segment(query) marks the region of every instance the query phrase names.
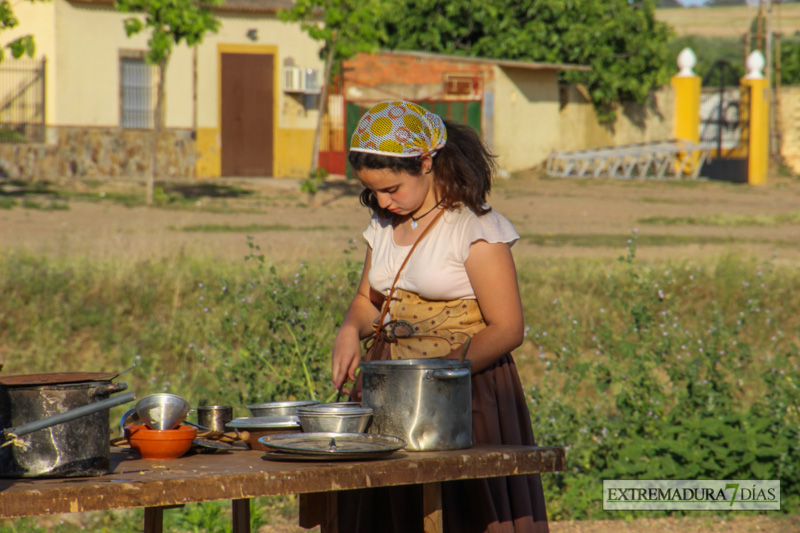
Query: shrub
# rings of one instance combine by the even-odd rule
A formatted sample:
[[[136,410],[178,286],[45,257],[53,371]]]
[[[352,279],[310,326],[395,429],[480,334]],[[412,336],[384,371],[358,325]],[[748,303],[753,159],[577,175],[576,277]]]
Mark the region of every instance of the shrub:
[[[722,260],[710,271],[684,264],[682,268],[660,270],[635,261],[635,234],[619,275],[600,279],[609,307],[595,309],[596,320],[583,325],[556,300],[551,304],[561,321],[560,334],[552,335],[539,328],[531,330],[547,373],[531,394],[532,419],[539,444],[564,446],[567,450],[566,472],[543,476],[553,518],[604,518],[625,516],[618,512],[603,512],[602,507],[602,479],[782,479],[783,510],[790,513],[800,505],[800,465],[795,454],[800,424],[798,348],[790,332],[781,331],[782,312],[764,305],[791,286],[777,284],[770,264],[759,267],[734,258]],[[709,299],[720,285],[729,289]]]

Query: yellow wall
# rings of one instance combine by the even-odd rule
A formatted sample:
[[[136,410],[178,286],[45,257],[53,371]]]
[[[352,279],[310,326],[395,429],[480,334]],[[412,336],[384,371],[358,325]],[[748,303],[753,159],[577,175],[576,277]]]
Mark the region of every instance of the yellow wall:
[[[251,17],[226,15],[220,15],[222,26],[217,34],[210,34],[198,50],[198,145],[199,157],[196,174],[202,177],[219,177],[221,172],[221,142],[220,127],[221,115],[220,54],[224,52],[233,53],[262,53],[275,55],[275,90],[274,115],[275,119],[274,144],[274,175],[278,177],[306,177],[310,169],[312,149],[318,114],[317,110],[305,110],[296,99],[282,91],[284,65],[318,69],[320,81],[323,65],[318,55],[319,44],[311,39],[295,24],[286,24],[273,17],[255,20]],[[254,42],[247,38],[247,32],[251,29],[257,29],[258,40]]]
[[[665,140],[673,137],[674,100],[672,88],[664,87],[651,95],[650,105],[627,104],[617,112],[617,119],[611,127],[599,123],[592,104],[583,91],[571,85],[567,90],[566,104],[559,113],[560,130],[553,150],[571,150],[586,149]]]
[[[315,129],[281,128],[276,138],[274,172],[276,176],[297,177],[307,177],[310,169],[310,162],[312,153]]]
[[[498,166],[511,172],[534,167],[544,163],[551,152],[586,149],[663,140],[673,138],[673,90],[666,87],[653,94],[649,105],[626,104],[618,111],[616,120],[611,128],[598,122],[593,106],[584,91],[574,86],[566,86],[566,100],[562,99],[555,70],[508,69],[496,67],[494,85],[489,89],[494,91],[493,122],[487,129],[490,133],[488,140],[498,156]]]
[[[39,60],[43,57],[47,59],[45,74],[45,79],[49,80],[55,76],[57,66],[53,60],[55,53],[55,36],[56,2],[15,2],[13,6],[14,13],[21,25],[2,31],[2,45],[12,41],[19,37],[30,34],[34,36],[36,48],[34,58]],[[55,86],[49,82],[45,87],[47,104],[45,110],[47,124],[55,122],[55,107],[49,104],[55,100]],[[5,65],[8,66],[13,60],[10,51],[4,49]]]
[[[184,45],[174,47],[166,75],[165,127],[183,129],[198,128],[197,148],[200,152],[197,170],[199,176],[220,176],[220,117],[219,54],[222,49],[262,53],[266,50],[275,55],[275,175],[301,177],[308,173],[318,112],[314,110],[305,110],[298,100],[281,91],[284,64],[318,69],[321,75],[323,65],[318,55],[319,43],[313,40],[295,24],[285,24],[272,15],[236,15],[217,13],[221,26],[217,34],[209,34],[197,49],[197,105],[193,100],[193,51]],[[14,8],[20,19],[20,27],[2,34],[6,38],[33,33],[37,43],[37,55],[47,57],[47,124],[51,126],[118,127],[120,115],[119,74],[120,50],[147,51],[147,33],[128,38],[123,30],[123,20],[131,15],[116,12],[113,7],[72,3],[65,0],[55,0],[46,3],[19,3]],[[256,42],[246,37],[249,29],[255,29],[258,36]]]
[[[219,177],[221,174],[221,143],[220,132],[218,128],[201,128],[197,129],[197,144],[198,160],[195,168],[195,172],[198,177]]]
[[[546,159],[552,147],[554,134],[559,129],[557,71],[550,70],[507,69],[495,67],[493,87],[494,96],[492,138],[487,140],[498,155],[498,166],[509,171],[515,171],[533,167]]]
[[[800,86],[781,87],[778,93],[778,98],[775,116],[779,133],[779,153],[785,164],[796,174],[800,174]]]
[[[284,93],[281,88],[283,64],[278,47],[269,45],[249,44],[219,44],[217,51],[218,55],[215,64],[217,68],[216,83],[216,91],[210,91],[207,85],[199,83],[202,90],[198,95],[198,101],[205,103],[212,94],[216,99],[216,118],[211,126],[204,125],[210,117],[208,111],[211,106],[201,105],[198,110],[198,119],[202,114],[203,120],[198,128],[198,162],[195,170],[199,177],[221,177],[221,172],[221,93],[221,53],[254,54],[267,54],[275,56],[274,88],[275,100],[273,107],[273,115],[275,119],[275,128],[273,134],[275,141],[273,148],[274,158],[274,175],[281,177],[306,177],[309,171],[318,111],[306,111],[298,101]],[[310,63],[299,63],[306,66]]]

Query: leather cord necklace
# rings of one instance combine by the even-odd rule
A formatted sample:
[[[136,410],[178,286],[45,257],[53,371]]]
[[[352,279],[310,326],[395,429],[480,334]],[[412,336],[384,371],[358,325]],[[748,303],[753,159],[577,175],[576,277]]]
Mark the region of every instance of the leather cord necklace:
[[[441,200],[435,204],[432,208],[423,214],[419,216],[415,217],[411,215],[409,215],[412,221],[411,226],[412,230],[417,228],[418,224],[418,221],[425,217],[438,207],[442,202]]]

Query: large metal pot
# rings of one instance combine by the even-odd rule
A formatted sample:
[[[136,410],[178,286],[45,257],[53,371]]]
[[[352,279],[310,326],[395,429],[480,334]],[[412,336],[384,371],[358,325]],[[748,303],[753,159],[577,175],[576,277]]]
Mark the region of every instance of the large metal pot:
[[[3,442],[6,446],[0,447],[0,477],[14,478],[96,476],[110,472],[110,432],[108,407],[99,411],[21,435],[13,443]],[[108,399],[110,394],[127,389],[127,383],[113,384],[110,379],[98,379],[97,376],[110,376],[114,374],[84,373],[67,374],[47,374],[3,377],[0,381],[0,429],[12,429],[45,419],[55,418],[97,402]]]
[[[373,409],[373,419],[368,432],[402,438],[407,444],[404,450],[415,451],[427,451],[461,449],[472,447],[471,361],[459,362],[452,359],[407,359],[405,360],[375,361],[363,362],[361,366],[362,392],[363,405]]]

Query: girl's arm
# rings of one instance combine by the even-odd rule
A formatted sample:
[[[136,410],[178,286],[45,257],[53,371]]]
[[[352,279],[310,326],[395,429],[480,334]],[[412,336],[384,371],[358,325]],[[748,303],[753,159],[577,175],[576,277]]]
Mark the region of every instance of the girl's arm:
[[[361,360],[361,346],[360,341],[373,333],[373,324],[379,317],[380,309],[384,299],[383,295],[371,289],[368,280],[368,276],[371,266],[371,250],[368,246],[361,278],[356,295],[350,305],[335,340],[332,355],[332,379],[335,390],[339,390],[346,381],[355,379],[355,372]]]
[[[472,372],[477,373],[485,369],[503,355],[510,352],[522,344],[524,333],[523,313],[515,266],[509,245],[504,243],[489,243],[485,241],[477,241],[471,245],[469,256],[465,264],[466,270],[487,326],[471,339],[466,358],[472,361]],[[446,357],[457,358],[460,352],[460,347]]]

